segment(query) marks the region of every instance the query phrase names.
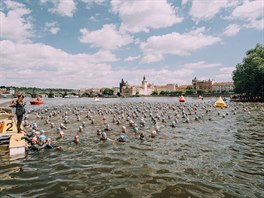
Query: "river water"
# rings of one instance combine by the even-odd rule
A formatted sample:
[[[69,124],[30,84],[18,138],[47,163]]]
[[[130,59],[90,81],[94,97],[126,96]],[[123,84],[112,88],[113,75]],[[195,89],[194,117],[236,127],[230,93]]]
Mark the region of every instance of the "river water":
[[[45,105],[41,106],[31,106],[27,103],[27,110],[33,111],[29,116],[30,123],[36,122],[40,128],[45,130],[47,135],[55,139],[56,135],[56,129],[51,129],[49,125],[44,123],[46,117],[55,107],[63,112],[67,111],[71,121],[64,132],[66,136],[65,140],[54,142],[63,147],[62,151],[47,150],[39,152],[30,152],[23,158],[11,159],[2,151],[0,158],[0,197],[123,197],[163,197],[202,198],[206,197],[215,198],[243,197],[254,198],[264,197],[264,104],[252,103],[230,103],[230,108],[217,110],[209,106],[217,99],[209,97],[203,101],[196,99],[187,98],[186,104],[179,104],[176,98],[153,98],[104,99],[97,103],[92,99],[85,98],[53,99],[44,99]],[[112,122],[113,116],[111,112],[118,114],[122,112],[133,112],[140,108],[139,116],[133,119],[139,124],[140,119],[144,114],[141,110],[146,110],[146,127],[139,127],[139,131],[144,133],[147,141],[139,141],[124,118],[119,126]],[[103,115],[114,130],[108,132],[108,137],[114,140],[120,135],[120,128],[123,124],[129,130],[125,135],[128,141],[123,144],[119,144],[115,141],[97,142],[96,129],[106,127],[102,117]],[[155,139],[149,138],[148,135],[154,128],[149,115],[150,112],[159,114],[163,113],[167,123],[159,121],[160,131]],[[183,107],[186,111],[195,104],[197,108],[197,114],[188,115],[190,120],[187,124],[179,110]],[[75,106],[81,113],[81,119],[87,124],[82,133],[78,133],[78,128],[81,124],[71,112]],[[94,114],[95,122],[93,126],[86,116],[88,111],[101,112],[105,115]],[[69,143],[76,133],[80,136],[81,142],[78,146]],[[180,112],[176,128],[172,128],[170,124],[175,117],[175,113]],[[62,121],[61,115],[51,119],[57,127]],[[35,116],[38,111],[45,119],[40,119]],[[195,121],[195,116],[200,116],[199,120]],[[236,108],[236,114],[231,110]]]

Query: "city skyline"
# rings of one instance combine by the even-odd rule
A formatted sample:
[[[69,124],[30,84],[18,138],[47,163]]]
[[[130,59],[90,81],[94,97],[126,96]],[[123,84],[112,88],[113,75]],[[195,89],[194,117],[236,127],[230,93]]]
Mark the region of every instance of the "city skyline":
[[[245,0],[183,0],[179,1],[167,0],[150,1],[92,0],[47,0],[31,1],[27,0],[17,1],[5,0],[0,3],[0,85],[10,86],[47,87],[71,88],[75,89],[85,87],[89,88],[96,87],[116,87],[123,78],[133,85],[137,85],[145,74],[149,83],[160,84],[176,83],[180,85],[189,84],[195,76],[201,80],[213,79],[219,82],[232,80],[231,74],[237,64],[242,62],[247,50],[255,47],[258,42],[263,45],[264,7],[264,2],[260,0],[251,1]]]

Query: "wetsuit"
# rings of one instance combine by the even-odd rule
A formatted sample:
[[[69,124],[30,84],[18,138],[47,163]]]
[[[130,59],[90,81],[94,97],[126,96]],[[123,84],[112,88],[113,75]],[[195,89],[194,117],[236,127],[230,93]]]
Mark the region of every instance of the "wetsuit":
[[[42,144],[44,145],[35,144],[31,146],[31,150],[35,151],[39,151],[43,149],[56,149],[60,146],[53,145],[46,143]]]
[[[43,149],[47,146],[47,143],[42,144],[44,145],[35,144],[30,147],[31,150],[35,151],[39,151]]]
[[[16,101],[16,104],[12,106],[16,108],[16,111],[15,111],[17,118],[17,131],[20,132],[21,130],[21,125],[23,118],[24,113],[25,115],[25,107],[24,109],[25,104],[24,103],[20,103]]]

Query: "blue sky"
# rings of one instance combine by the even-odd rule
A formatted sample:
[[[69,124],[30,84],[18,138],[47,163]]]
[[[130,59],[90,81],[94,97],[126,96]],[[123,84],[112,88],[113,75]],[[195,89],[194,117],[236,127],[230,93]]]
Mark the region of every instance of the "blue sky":
[[[133,85],[139,85],[145,73],[148,82],[156,84],[176,83],[180,85],[189,84],[195,76],[199,79],[212,79],[216,81],[232,81],[232,72],[237,64],[241,62],[247,50],[255,47],[257,43],[264,44],[264,0],[258,0],[122,0],[22,0],[18,1],[4,0],[0,2],[0,85],[73,88],[108,87],[117,87],[122,77]]]

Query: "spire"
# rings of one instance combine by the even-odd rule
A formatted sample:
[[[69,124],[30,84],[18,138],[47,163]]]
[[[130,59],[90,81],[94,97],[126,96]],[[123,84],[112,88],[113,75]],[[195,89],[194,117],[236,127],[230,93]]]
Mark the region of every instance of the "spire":
[[[121,83],[124,84],[124,81],[122,77]]]
[[[146,79],[145,75],[144,73],[143,80],[144,82]]]

